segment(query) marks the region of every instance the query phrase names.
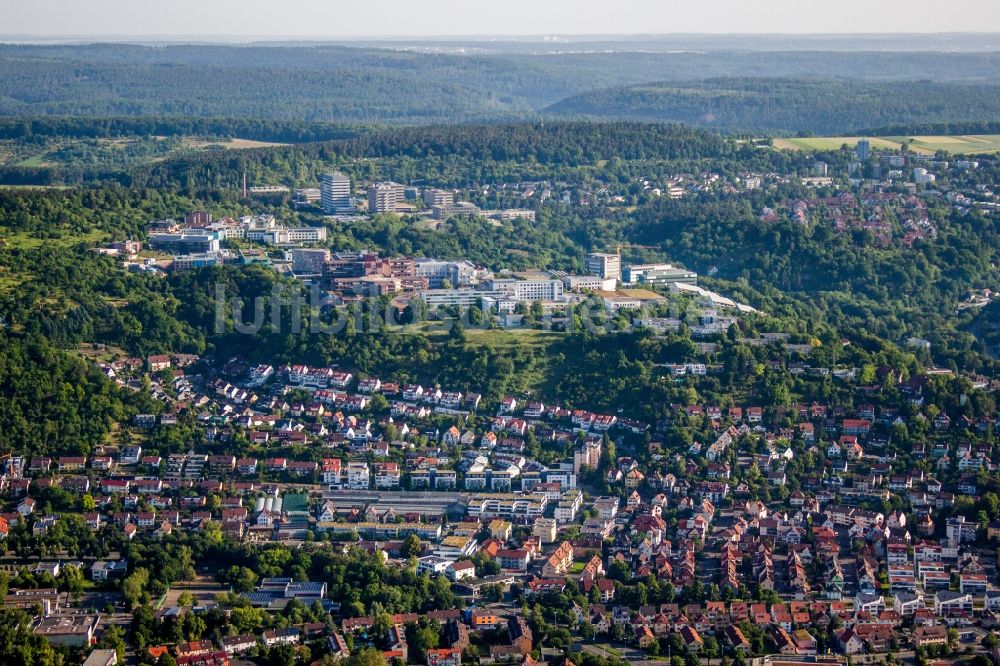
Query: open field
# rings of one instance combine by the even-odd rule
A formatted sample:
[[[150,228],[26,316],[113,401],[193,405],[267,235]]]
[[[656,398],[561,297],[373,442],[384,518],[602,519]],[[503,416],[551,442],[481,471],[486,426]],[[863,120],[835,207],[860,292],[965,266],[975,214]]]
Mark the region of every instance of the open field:
[[[54,163],[47,160],[45,154],[37,154],[18,161],[15,166],[26,168],[36,168],[48,166],[52,166]]]
[[[907,137],[898,136],[890,137],[872,137],[868,139],[873,149],[898,150],[907,139],[911,150],[925,154],[932,154],[941,149],[953,154],[974,154],[991,153],[1000,151],[1000,135],[972,135],[952,136],[930,135]],[[806,138],[778,138],[773,141],[774,147],[783,150],[837,150],[845,144],[853,148],[862,137],[808,137]]]
[[[809,137],[805,138],[777,138],[772,141],[775,148],[785,150],[819,150],[823,151],[840,149],[845,144],[853,148],[861,137]],[[899,141],[892,141],[882,138],[871,138],[870,140],[872,147],[890,150],[898,150],[900,146]]]
[[[246,149],[281,146],[289,144],[259,141],[247,139],[234,138],[223,140],[217,140],[201,139],[193,137],[185,137],[181,143],[186,147],[194,148],[219,147],[227,149]]]
[[[1000,135],[964,135],[960,136],[923,136],[911,137],[911,148],[917,148],[933,152],[944,150],[954,154],[972,154],[991,153],[1000,151]]]
[[[19,274],[13,275],[3,270],[0,274],[0,293],[9,293],[25,282],[33,277],[29,274]]]
[[[98,244],[106,239],[107,234],[99,230],[95,230],[82,234],[77,234],[66,232],[59,237],[53,238],[41,238],[27,232],[17,232],[11,233],[6,229],[0,226],[0,245],[9,249],[32,250],[45,246],[64,248],[74,246],[81,243],[89,246]]]

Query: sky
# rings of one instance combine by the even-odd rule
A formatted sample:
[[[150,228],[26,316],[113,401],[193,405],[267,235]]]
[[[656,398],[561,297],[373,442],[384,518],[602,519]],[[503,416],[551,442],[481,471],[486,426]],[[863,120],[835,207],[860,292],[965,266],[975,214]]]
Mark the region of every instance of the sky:
[[[849,33],[1000,32],[1000,0],[742,0],[711,0],[699,2],[671,0],[485,0],[336,0],[9,0],[3,9],[0,30],[4,35],[69,36],[221,36],[267,38],[343,38],[393,36],[441,36],[716,33]]]

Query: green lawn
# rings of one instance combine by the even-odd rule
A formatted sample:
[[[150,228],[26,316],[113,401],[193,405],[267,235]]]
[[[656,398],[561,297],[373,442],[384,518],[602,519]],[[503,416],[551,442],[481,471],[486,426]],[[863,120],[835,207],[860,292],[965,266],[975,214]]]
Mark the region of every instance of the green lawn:
[[[52,164],[46,161],[46,155],[44,154],[37,154],[26,158],[19,161],[15,166],[26,168],[37,168],[51,165]]]
[[[559,332],[531,329],[502,329],[490,330],[466,329],[469,341],[483,345],[488,344],[497,348],[501,348],[528,345],[538,347],[546,346],[564,334]]]
[[[31,275],[22,275],[24,274],[14,275],[0,273],[0,293],[8,293],[23,283],[31,279]]]
[[[467,343],[471,346],[488,346],[501,354],[518,349],[530,348],[537,352],[533,363],[520,369],[518,375],[521,388],[535,392],[540,392],[558,382],[560,375],[559,368],[550,367],[547,348],[564,334],[559,332],[531,329],[503,329],[487,330],[466,328]],[[441,322],[432,321],[391,329],[402,335],[407,334],[423,335],[431,341],[436,343],[445,341],[448,335]]]

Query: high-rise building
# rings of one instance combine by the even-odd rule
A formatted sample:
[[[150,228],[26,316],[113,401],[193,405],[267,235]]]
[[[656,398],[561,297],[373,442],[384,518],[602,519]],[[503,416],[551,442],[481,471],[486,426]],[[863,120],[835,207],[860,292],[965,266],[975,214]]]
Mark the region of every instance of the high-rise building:
[[[599,465],[602,451],[602,445],[600,441],[589,441],[578,448],[574,453],[574,473],[579,474],[582,469],[586,467],[593,469],[597,469]]]
[[[859,161],[864,162],[868,161],[871,155],[871,149],[870,142],[866,139],[860,139],[856,145],[856,156]]]
[[[612,279],[619,280],[621,277],[621,260],[620,255],[616,254],[600,253],[591,253],[586,256],[585,267],[587,274],[596,275],[604,279]]]
[[[369,212],[374,213],[395,212],[400,201],[404,200],[404,186],[398,183],[392,182],[378,182],[369,187],[368,192]]]
[[[331,214],[341,211],[350,210],[351,182],[349,176],[338,172],[322,174],[320,182],[320,200],[324,212]]]

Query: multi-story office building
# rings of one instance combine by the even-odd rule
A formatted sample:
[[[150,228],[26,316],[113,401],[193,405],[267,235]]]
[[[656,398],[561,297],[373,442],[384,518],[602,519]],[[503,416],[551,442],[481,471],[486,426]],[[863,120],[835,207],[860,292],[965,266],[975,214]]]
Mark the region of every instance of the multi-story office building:
[[[416,276],[426,278],[428,282],[428,286],[433,289],[443,288],[446,279],[454,287],[476,284],[481,280],[491,278],[493,274],[467,261],[444,261],[433,259],[425,259],[421,258],[414,261]]]
[[[482,299],[500,295],[492,292],[470,289],[428,289],[420,292],[420,297],[428,306],[432,310],[442,307],[454,307],[467,308],[479,304]]]
[[[488,290],[503,294],[520,301],[557,301],[563,299],[563,281],[551,279],[529,280],[505,279],[494,279],[487,282]]]
[[[348,176],[338,172],[322,174],[320,182],[320,199],[323,210],[329,214],[351,210],[351,182]]]
[[[421,291],[421,297],[432,310],[442,306],[467,308],[479,304],[481,300],[484,306],[495,308],[498,302],[517,301],[561,301],[563,297],[563,283],[559,280],[538,280],[492,279],[487,281],[485,289],[428,289]]]
[[[481,211],[478,206],[469,202],[456,202],[446,205],[440,205],[432,207],[432,212],[434,219],[443,220],[456,216],[477,216],[481,215]]]
[[[396,211],[399,203],[404,199],[405,189],[403,185],[393,182],[378,182],[370,186],[368,190],[369,213],[379,213],[392,212]]]
[[[585,262],[585,266],[587,273],[598,276],[605,279],[612,279],[619,280],[621,277],[621,258],[619,254],[597,253],[588,254]]]
[[[454,194],[449,191],[432,188],[426,188],[423,193],[423,199],[426,206],[430,208],[437,207],[444,207],[454,205]]]
[[[502,209],[504,210],[492,211],[487,216],[491,218],[506,222],[518,219],[523,219],[532,222],[536,220],[536,214],[534,210],[526,209]]]
[[[295,190],[293,194],[293,202],[298,205],[307,205],[322,201],[322,192],[321,188],[301,188]]]
[[[668,263],[662,264],[646,264],[626,266],[623,272],[622,281],[629,285],[667,285],[672,283],[697,284],[697,274],[693,271],[672,265]]]
[[[327,230],[323,227],[307,227],[293,228],[275,227],[265,230],[246,230],[246,239],[274,245],[284,245],[298,243],[313,243],[327,241]]]
[[[220,248],[220,241],[216,234],[201,233],[197,234],[189,233],[175,233],[171,234],[152,234],[149,239],[150,246],[154,249],[162,251],[190,254],[218,252]]]
[[[596,290],[615,291],[617,284],[617,278],[604,278],[593,275],[577,276],[579,275],[567,275],[560,277],[566,289],[571,291],[592,290]]]
[[[209,266],[220,265],[224,264],[224,258],[222,254],[217,252],[206,253],[179,255],[174,256],[171,265],[171,270],[175,272],[182,272],[188,270]]]

